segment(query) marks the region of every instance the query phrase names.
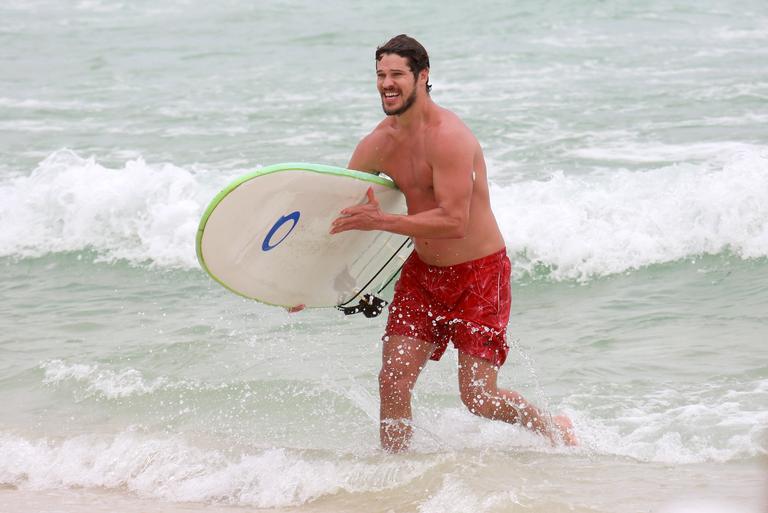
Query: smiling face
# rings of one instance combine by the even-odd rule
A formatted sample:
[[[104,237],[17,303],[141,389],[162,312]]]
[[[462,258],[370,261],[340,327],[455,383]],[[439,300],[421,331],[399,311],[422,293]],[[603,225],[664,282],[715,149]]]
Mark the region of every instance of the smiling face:
[[[419,90],[425,86],[420,84],[423,80],[426,84],[426,70],[415,76],[410,67],[407,59],[396,54],[383,54],[376,64],[377,80],[377,87],[381,97],[382,107],[386,115],[392,115],[399,116],[406,112],[416,101],[420,93]]]

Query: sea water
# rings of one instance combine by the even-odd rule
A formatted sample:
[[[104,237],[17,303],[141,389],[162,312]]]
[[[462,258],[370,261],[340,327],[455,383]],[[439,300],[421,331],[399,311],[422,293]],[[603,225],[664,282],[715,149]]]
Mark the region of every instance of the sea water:
[[[759,512],[768,504],[768,7],[764,0],[718,1],[388,2],[67,0],[4,0],[0,10],[0,512],[32,511],[561,512]],[[345,166],[357,142],[383,117],[375,86],[373,51],[391,36],[405,32],[418,38],[430,51],[434,101],[460,115],[481,141],[488,161],[492,203],[513,262],[513,306],[509,329],[510,357],[500,373],[499,383],[551,411],[572,417],[581,446],[557,449],[519,427],[473,417],[459,402],[455,351],[427,367],[414,390],[414,446],[407,454],[389,455],[379,450],[377,378],[384,318],[347,317],[330,309],[294,314],[237,297],[211,280],[196,263],[194,240],[199,219],[211,198],[232,179],[261,166],[290,160]]]

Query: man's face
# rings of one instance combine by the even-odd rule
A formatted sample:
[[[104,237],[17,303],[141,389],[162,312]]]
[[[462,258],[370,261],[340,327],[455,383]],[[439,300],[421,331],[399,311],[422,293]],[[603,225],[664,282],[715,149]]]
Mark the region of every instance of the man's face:
[[[396,54],[384,54],[376,64],[377,78],[377,87],[381,97],[382,107],[386,115],[394,115],[399,116],[407,111],[417,99],[418,89],[418,83],[409,66],[407,59]]]

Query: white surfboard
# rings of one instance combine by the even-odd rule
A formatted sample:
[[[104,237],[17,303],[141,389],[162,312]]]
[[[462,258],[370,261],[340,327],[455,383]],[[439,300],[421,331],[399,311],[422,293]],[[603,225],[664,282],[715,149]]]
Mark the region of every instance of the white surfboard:
[[[391,180],[376,175],[329,166],[301,163],[288,163],[269,166],[243,176],[228,185],[214,198],[202,217],[197,234],[196,246],[199,263],[214,279],[232,292],[267,304],[283,306],[331,307],[357,304],[365,293],[378,293],[391,282],[412,250],[412,243],[408,237],[379,231],[352,231],[329,235],[331,224],[343,208],[365,202],[367,188],[372,187],[383,211],[399,214],[406,212],[405,198]]]

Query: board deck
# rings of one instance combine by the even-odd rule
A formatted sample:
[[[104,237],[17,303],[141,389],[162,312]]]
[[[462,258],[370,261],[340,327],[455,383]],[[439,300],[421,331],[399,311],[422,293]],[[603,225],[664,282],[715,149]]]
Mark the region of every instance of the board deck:
[[[377,293],[390,283],[412,250],[412,243],[408,237],[379,231],[352,231],[329,235],[331,223],[343,208],[365,202],[367,188],[372,187],[382,210],[397,214],[406,213],[405,198],[390,179],[372,174],[335,167],[308,163],[286,163],[265,167],[240,177],[225,187],[212,201],[203,215],[197,233],[196,248],[199,262],[212,278],[234,293],[265,303],[280,306],[334,307],[356,303],[365,293]]]

